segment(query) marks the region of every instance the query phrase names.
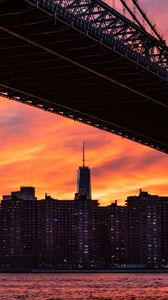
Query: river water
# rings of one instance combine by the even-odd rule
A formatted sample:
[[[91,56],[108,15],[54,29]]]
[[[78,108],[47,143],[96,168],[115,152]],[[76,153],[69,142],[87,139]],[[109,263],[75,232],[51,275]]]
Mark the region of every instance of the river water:
[[[81,300],[90,299],[97,300],[112,299],[116,300],[120,299],[125,300],[146,299],[144,300],[153,299],[168,300],[168,274],[100,274],[0,274],[0,300],[22,300],[26,299],[31,300],[49,300],[66,299],[64,300],[75,299]]]

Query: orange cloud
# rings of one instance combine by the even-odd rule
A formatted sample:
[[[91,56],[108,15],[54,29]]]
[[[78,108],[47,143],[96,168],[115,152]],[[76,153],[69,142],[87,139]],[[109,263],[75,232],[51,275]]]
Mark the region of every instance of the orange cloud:
[[[86,143],[86,157],[87,163],[91,168],[93,198],[99,199],[101,204],[106,204],[116,199],[123,204],[125,199],[129,195],[137,194],[139,188],[143,188],[153,194],[168,195],[168,181],[167,177],[168,163],[168,157],[164,154],[114,135],[90,127],[31,107],[1,98],[0,99],[0,139],[1,143],[0,160],[0,194],[6,194],[18,189],[20,185],[32,185],[36,187],[38,198],[44,197],[44,193],[47,192],[56,198],[63,199],[72,199],[76,190],[76,174],[78,166],[81,164],[81,153],[83,139]],[[142,2],[152,15],[154,15],[163,32],[168,36],[167,17],[168,9],[167,0],[158,1],[154,0],[143,0]],[[116,0],[116,5],[119,5],[120,0]]]
[[[56,198],[63,199],[72,199],[76,190],[76,175],[77,169],[81,162],[82,141],[86,140],[86,159],[87,163],[91,168],[93,197],[100,200],[101,205],[109,203],[115,199],[119,199],[119,203],[123,203],[127,196],[137,193],[138,189],[142,188],[154,194],[168,194],[167,179],[168,160],[166,155],[122,138],[64,118],[21,104],[1,98],[0,118],[0,137],[1,141],[0,164],[0,194],[5,194],[18,189],[20,185],[32,185],[36,187],[38,198],[44,197],[44,193],[47,192]]]

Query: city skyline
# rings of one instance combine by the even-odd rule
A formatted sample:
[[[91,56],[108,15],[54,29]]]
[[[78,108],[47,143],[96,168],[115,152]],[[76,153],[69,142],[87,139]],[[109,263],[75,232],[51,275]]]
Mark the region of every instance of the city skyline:
[[[93,198],[100,200],[102,205],[117,199],[121,205],[128,195],[133,195],[141,188],[149,191],[153,194],[158,193],[162,195],[168,194],[167,176],[168,160],[166,155],[109,133],[103,132],[85,125],[17,103],[0,98],[1,103],[0,112],[0,139],[1,137],[0,172],[1,181],[0,196],[5,190],[5,194],[21,185],[36,185],[39,199],[47,191],[56,198],[71,198],[76,188],[76,170],[81,161],[81,142],[86,139],[87,149],[87,160],[92,172]],[[143,3],[159,25],[166,38],[168,37],[167,17],[168,9],[166,6],[166,0],[160,2],[152,0],[144,0]],[[112,1],[108,0],[106,2],[110,3]]]
[[[1,138],[0,171],[1,183],[0,194],[7,193],[21,185],[32,185],[37,187],[37,197],[41,199],[47,190],[54,198],[71,199],[76,189],[76,171],[78,167],[82,162],[81,154],[82,148],[82,141],[85,140],[87,149],[87,163],[91,169],[93,198],[101,201],[101,205],[106,205],[117,199],[121,205],[128,195],[133,195],[141,188],[148,191],[153,194],[158,193],[163,196],[168,193],[167,176],[168,160],[166,154],[135,143],[122,138],[58,116],[18,103],[1,98],[1,106],[0,110],[1,120],[0,124],[1,132]]]
[[[0,134],[0,284],[0,300],[18,299],[37,300],[53,299],[72,300],[153,299],[168,300],[168,102],[168,0],[0,0]]]
[[[167,230],[168,220],[168,197],[161,197],[157,195],[152,195],[147,192],[140,190],[139,195],[127,197],[126,206],[120,206],[116,201],[106,206],[100,206],[97,200],[88,199],[87,191],[81,190],[81,193],[75,193],[75,200],[57,200],[46,194],[45,198],[37,200],[34,187],[20,187],[19,191],[15,191],[8,195],[4,195],[0,207],[0,270],[9,272],[18,270],[20,272],[26,271],[30,272],[34,269],[41,270],[100,270],[104,269],[108,270],[119,269],[124,270],[167,269],[168,265],[168,234]]]

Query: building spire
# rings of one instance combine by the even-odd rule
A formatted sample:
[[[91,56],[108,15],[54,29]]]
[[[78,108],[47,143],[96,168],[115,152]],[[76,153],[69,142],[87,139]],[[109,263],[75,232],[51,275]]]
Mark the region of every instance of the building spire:
[[[85,145],[83,141],[83,167],[85,167]]]

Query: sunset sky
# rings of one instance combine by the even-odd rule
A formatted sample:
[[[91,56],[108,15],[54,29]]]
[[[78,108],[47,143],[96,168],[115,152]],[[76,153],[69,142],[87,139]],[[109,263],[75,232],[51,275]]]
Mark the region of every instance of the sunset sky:
[[[44,197],[44,193],[47,193],[58,199],[72,199],[76,190],[76,174],[78,166],[82,163],[82,142],[85,141],[86,145],[86,159],[87,165],[91,167],[92,181],[92,190],[93,198],[99,200],[101,205],[108,204],[117,199],[120,204],[124,204],[124,201],[128,195],[138,194],[139,187],[153,194],[168,195],[168,156],[157,151],[135,143],[122,138],[58,116],[5,99],[0,98],[0,139],[1,143],[0,160],[0,195],[19,189],[20,185],[35,185],[38,198]],[[168,37],[168,25],[167,21],[168,11],[168,0],[143,0],[142,2],[159,25],[159,27],[166,37]]]

